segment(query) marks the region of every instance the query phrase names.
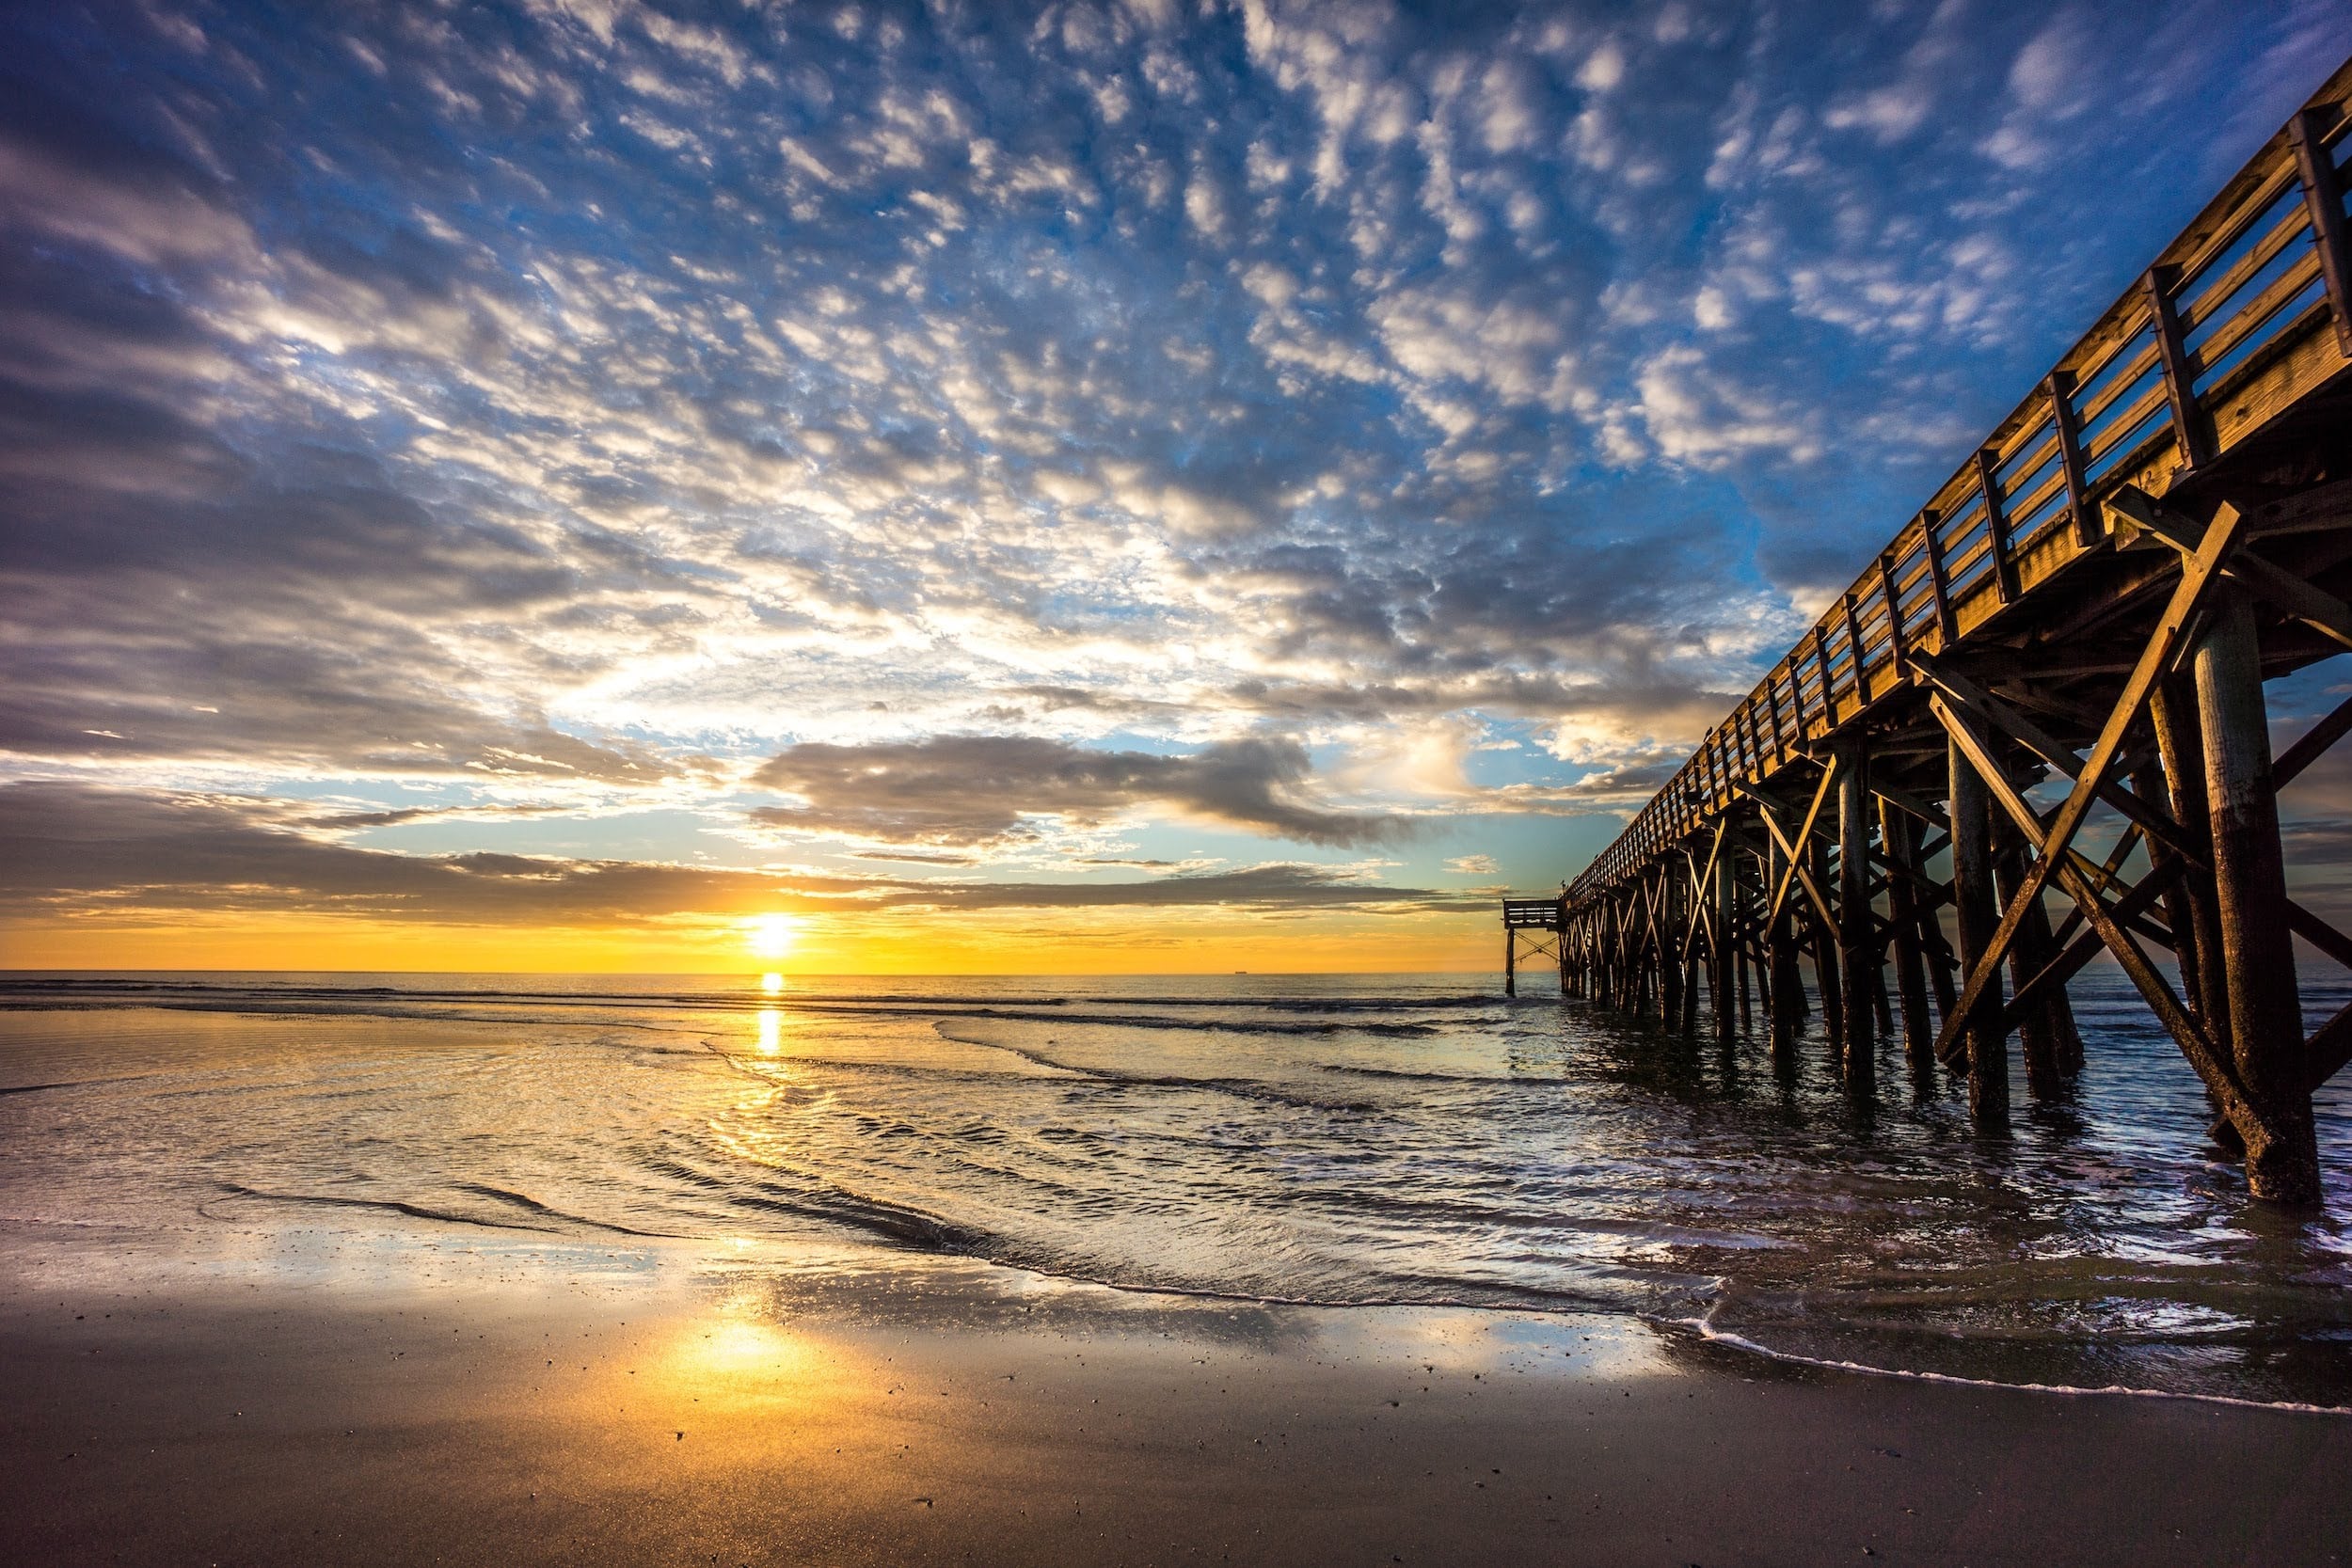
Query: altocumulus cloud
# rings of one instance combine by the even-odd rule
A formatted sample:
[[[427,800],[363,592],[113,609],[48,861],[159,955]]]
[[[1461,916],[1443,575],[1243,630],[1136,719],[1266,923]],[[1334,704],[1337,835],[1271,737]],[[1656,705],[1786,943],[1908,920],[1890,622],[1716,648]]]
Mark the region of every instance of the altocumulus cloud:
[[[13,7],[0,24],[0,774],[13,780],[12,899],[120,900],[140,865],[79,830],[101,822],[144,845],[170,898],[353,899],[377,910],[718,908],[756,889],[818,899],[1046,897],[957,869],[1004,855],[1084,879],[1192,861],[1197,823],[1248,831],[1315,860],[1431,817],[1623,812],[2068,338],[2347,45],[2334,0],[2114,8],[1768,0],[1437,9],[1332,4],[775,5],[691,0],[302,7],[146,0],[135,7]],[[1369,883],[1290,867],[1088,883],[1101,899],[1367,900]],[[690,865],[748,813],[803,859],[899,854],[906,878],[808,879]],[[513,857],[515,821],[535,808],[596,821],[627,859]],[[404,857],[356,836],[429,830],[474,853]],[[340,830],[299,800],[347,801]]]

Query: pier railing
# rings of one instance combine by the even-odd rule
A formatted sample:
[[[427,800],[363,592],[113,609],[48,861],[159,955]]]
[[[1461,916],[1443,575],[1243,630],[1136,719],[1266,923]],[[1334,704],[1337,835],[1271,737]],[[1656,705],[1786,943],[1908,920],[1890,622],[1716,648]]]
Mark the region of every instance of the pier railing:
[[[2107,546],[2101,505],[2126,483],[2160,497],[2176,475],[2210,463],[2327,382],[2352,352],[2352,260],[2346,257],[2344,156],[2352,103],[2350,62],[2229,183],[1968,457],[1734,711],[1709,732],[1676,776],[1568,888],[1572,904],[1623,879],[1726,809],[1743,784],[1757,784],[1909,682],[1907,657],[1997,637],[2005,611],[2036,595],[2063,593],[2070,566]]]
[[[2112,957],[2201,1076],[2216,1112],[2215,1141],[2242,1153],[2256,1194],[2299,1203],[2320,1192],[2312,1093],[2352,1059],[2352,1006],[2306,1037],[2291,958],[2294,937],[2352,969],[2352,940],[2288,895],[2276,793],[2352,728],[2351,700],[2272,758],[2263,682],[2352,647],[2352,284],[2344,166],[2352,140],[2352,61],[2338,70],[1989,434],[1561,897],[1555,943],[1564,991],[1693,1028],[1704,981],[1720,1039],[1734,1042],[1760,994],[1775,1054],[1792,1050],[1818,1003],[1839,1072],[1856,1088],[1870,1084],[1877,1043],[1899,1033],[1924,1093],[1941,1067],[1966,1069],[1972,1113],[1991,1126],[2008,1116],[2008,1039],[2018,1035],[2035,1095],[2067,1094],[2084,1056],[2065,986],[2094,957]],[[2070,785],[2058,806],[2037,807],[2026,793],[2051,779]],[[1505,904],[1506,961],[1515,970],[1519,917]]]

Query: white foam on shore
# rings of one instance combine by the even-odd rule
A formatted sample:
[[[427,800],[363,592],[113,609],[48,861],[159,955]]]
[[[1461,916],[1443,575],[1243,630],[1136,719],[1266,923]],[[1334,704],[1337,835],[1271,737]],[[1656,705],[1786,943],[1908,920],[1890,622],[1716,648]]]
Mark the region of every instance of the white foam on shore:
[[[1693,1330],[1704,1340],[1777,1362],[1867,1375],[1990,1389],[2068,1396],[2108,1396],[2189,1402],[2242,1408],[2352,1418],[2352,1407],[2279,1401],[2267,1401],[2215,1394],[2134,1387],[2119,1385],[2093,1387],[1976,1378],[1948,1373],[1883,1367],[1776,1350],[1714,1325],[1704,1318],[1652,1319],[1659,1325]]]

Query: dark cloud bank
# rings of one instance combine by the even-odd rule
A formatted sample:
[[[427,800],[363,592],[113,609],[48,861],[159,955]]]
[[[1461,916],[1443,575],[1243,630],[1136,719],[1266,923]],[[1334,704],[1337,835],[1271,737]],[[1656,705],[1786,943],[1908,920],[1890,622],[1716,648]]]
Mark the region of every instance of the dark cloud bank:
[[[1370,883],[1328,867],[1285,863],[1126,882],[941,881],[781,874],[652,863],[484,853],[426,857],[358,847],[318,835],[318,817],[297,816],[282,803],[250,798],[124,791],[62,783],[0,785],[0,913],[147,916],[165,911],[340,914],[450,925],[604,924],[669,916],[924,908],[957,911],[1215,907],[1257,910],[1354,908],[1374,911],[1443,911],[1485,904],[1472,895]]]
[[[1295,744],[1253,740],[1214,744],[1190,756],[1104,751],[1025,736],[949,736],[900,744],[798,746],[766,763],[752,775],[752,783],[803,797],[803,807],[756,807],[749,815],[766,826],[844,833],[893,843],[967,847],[1000,844],[1026,836],[1025,818],[1041,815],[1089,827],[1139,806],[1159,805],[1301,843],[1351,847],[1396,838],[1406,825],[1391,819],[1316,809],[1298,795],[1312,772],[1305,750]]]

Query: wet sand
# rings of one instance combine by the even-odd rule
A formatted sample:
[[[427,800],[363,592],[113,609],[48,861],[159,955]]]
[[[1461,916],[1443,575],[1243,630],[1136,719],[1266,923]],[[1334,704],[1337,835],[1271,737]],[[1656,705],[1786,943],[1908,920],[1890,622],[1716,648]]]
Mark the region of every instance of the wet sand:
[[[1627,1322],[1460,1310],[1270,1307],[1077,1288],[988,1266],[869,1255],[806,1264],[705,1250],[494,1251],[451,1242],[391,1267],[318,1267],[309,1275],[79,1264],[87,1256],[47,1247],[11,1252],[0,1298],[0,1440],[11,1500],[0,1513],[0,1560],[12,1562],[427,1563],[2337,1563],[2352,1558],[2352,1418],[2137,1397],[2047,1395],[1785,1367]]]

